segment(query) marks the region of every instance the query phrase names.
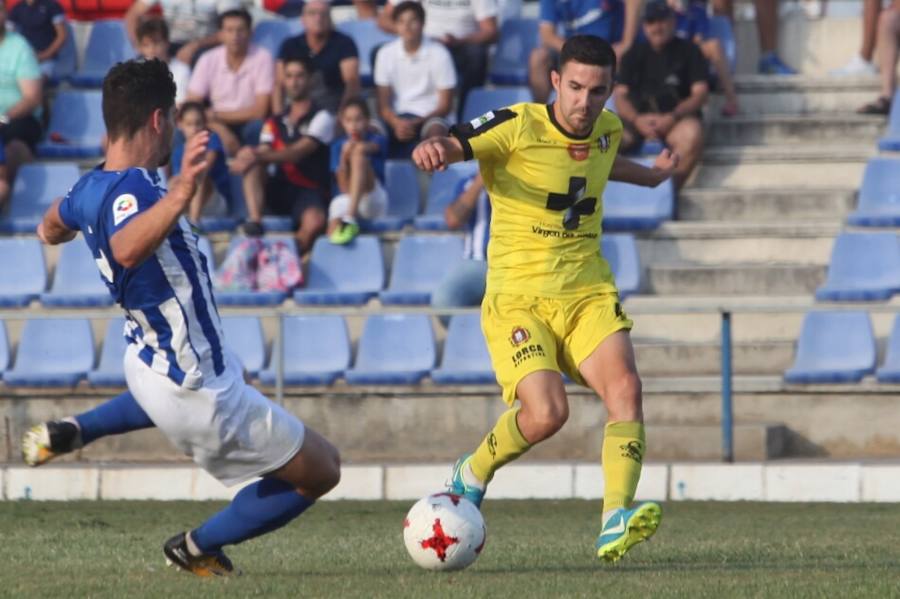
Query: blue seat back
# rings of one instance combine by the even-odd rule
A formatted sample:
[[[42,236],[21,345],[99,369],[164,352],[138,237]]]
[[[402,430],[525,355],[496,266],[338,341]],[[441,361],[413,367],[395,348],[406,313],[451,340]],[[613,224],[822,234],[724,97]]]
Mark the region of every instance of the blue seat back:
[[[463,250],[463,238],[454,235],[417,236],[413,235],[403,237],[397,246],[389,286],[389,290],[433,291],[462,258]]]
[[[36,226],[45,211],[56,198],[64,196],[80,177],[80,172],[77,165],[73,163],[47,163],[37,162],[24,165],[18,170],[12,192],[8,218],[12,220],[25,219]]]
[[[445,171],[436,171],[429,184],[427,196],[425,214],[442,215],[447,206],[453,202],[462,190],[461,186],[463,182],[476,174],[478,167],[475,161],[451,164]]]
[[[357,47],[359,58],[359,68],[360,76],[364,78],[372,76],[374,67],[372,63],[372,52],[376,47],[394,40],[397,36],[386,33],[379,28],[375,19],[342,21],[336,28],[353,39]]]
[[[73,74],[77,69],[78,58],[74,31],[70,22],[66,20],[65,25],[67,32],[67,38],[57,55],[53,65],[52,79],[56,82],[64,80]]]
[[[731,23],[727,17],[723,16],[711,16],[709,26],[709,34],[711,38],[718,39],[720,43],[732,73],[735,71],[737,58],[737,47],[736,40]]]
[[[386,191],[388,195],[388,205],[386,213],[388,217],[412,218],[418,213],[420,200],[417,176],[411,161],[405,160],[387,160],[385,166],[385,177]]]
[[[17,352],[14,370],[40,374],[50,374],[80,372],[89,372],[94,366],[94,347],[92,331],[88,319],[36,318],[26,321],[21,334],[21,338]]]
[[[344,319],[339,316],[324,315],[326,316],[288,316],[283,318],[282,337],[284,345],[284,372],[337,372],[346,370],[350,366],[351,352],[349,334]],[[277,357],[274,351],[268,366],[272,371],[276,370]]]
[[[245,370],[255,376],[265,366],[266,347],[262,329],[259,319],[254,316],[227,316],[222,318],[222,325],[226,346],[238,356]]]
[[[387,314],[370,316],[366,321],[359,344],[355,368],[366,371],[387,372],[428,371],[435,365],[435,341],[430,317],[423,315],[411,315]]]
[[[649,188],[616,181],[609,181],[603,193],[604,230],[638,229],[642,230],[655,228],[663,222],[672,218],[674,210],[674,188],[670,179],[653,188]]]
[[[490,371],[492,367],[490,357],[482,331],[479,314],[459,314],[452,317],[449,324],[443,350],[443,355],[441,364],[442,368],[457,371]]]
[[[24,295],[37,296],[46,289],[47,279],[47,272],[42,248],[40,242],[35,238],[0,238],[0,295]]]
[[[887,131],[888,135],[892,137],[900,136],[900,94],[894,94],[889,115]],[[890,148],[895,150],[897,148]]]
[[[887,345],[885,358],[883,368],[895,371],[900,371],[900,314],[895,318]]]
[[[85,49],[83,71],[93,73],[105,73],[115,64],[135,57],[135,51],[129,40],[122,21],[118,20],[101,20],[94,23]]]
[[[109,293],[107,286],[102,280],[98,268],[89,248],[83,239],[79,238],[62,245],[50,293],[92,294],[99,294],[104,296]]]
[[[112,374],[118,374],[123,372],[123,358],[127,345],[124,335],[124,330],[125,322],[124,318],[115,318],[108,321],[105,333],[99,361],[96,371]]]
[[[385,277],[385,266],[380,242],[377,236],[360,235],[353,242],[343,245],[335,245],[322,236],[314,244],[309,264],[306,289],[311,291],[316,290],[358,291],[379,291],[384,287]]]
[[[832,250],[825,287],[858,287],[862,289],[871,289],[900,290],[900,242],[894,232],[842,232],[836,239]]]
[[[2,378],[2,372],[8,369],[10,362],[10,353],[7,333],[4,321],[0,320],[0,378]]]
[[[49,140],[51,135],[56,134],[66,141],[75,144],[82,143],[86,145],[99,145],[101,139],[105,132],[105,126],[102,114],[102,92],[98,90],[63,90],[58,93],[53,105],[50,122],[47,131]]]
[[[866,166],[859,195],[858,210],[868,212],[887,212],[900,214],[900,160],[886,157],[876,157],[869,160]]]
[[[490,70],[490,79],[492,83],[500,85],[525,85],[528,81],[528,65],[531,52],[538,44],[538,19],[531,19],[513,18],[505,21],[501,26],[499,40]]]
[[[522,86],[510,87],[488,89],[483,87],[473,88],[469,93],[466,99],[463,114],[463,121],[470,121],[488,112],[522,102],[530,102],[533,98],[529,88]]]
[[[869,371],[874,369],[876,358],[876,341],[868,314],[862,311],[812,311],[805,315],[797,347],[794,368],[807,371],[833,371],[837,372],[859,370]]]
[[[620,298],[623,299],[629,295],[638,292],[640,288],[642,270],[636,241],[633,235],[627,234],[604,234],[601,238],[602,254],[607,260],[614,275]]]
[[[281,46],[287,38],[300,34],[303,30],[302,23],[297,19],[272,19],[258,22],[255,26],[253,31],[252,38],[253,43],[268,50],[273,58],[277,58],[279,54]]]

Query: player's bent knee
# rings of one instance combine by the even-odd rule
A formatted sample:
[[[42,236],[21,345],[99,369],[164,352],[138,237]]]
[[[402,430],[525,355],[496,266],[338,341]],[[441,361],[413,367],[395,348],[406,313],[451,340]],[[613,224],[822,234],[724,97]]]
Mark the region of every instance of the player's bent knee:
[[[562,428],[569,416],[569,409],[567,401],[549,401],[538,406],[527,409],[523,408],[524,416],[524,422],[519,422],[523,434],[530,443],[536,443],[544,440],[552,436]]]

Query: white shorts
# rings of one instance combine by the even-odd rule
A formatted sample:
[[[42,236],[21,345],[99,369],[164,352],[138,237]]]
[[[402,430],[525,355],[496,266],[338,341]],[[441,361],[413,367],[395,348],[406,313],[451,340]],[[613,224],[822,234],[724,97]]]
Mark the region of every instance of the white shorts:
[[[369,220],[381,217],[386,213],[388,201],[387,194],[380,182],[376,179],[375,184],[372,190],[361,197],[358,209],[359,216],[364,219]],[[348,214],[350,206],[350,196],[347,194],[341,194],[332,198],[329,208],[329,220],[341,218]]]
[[[244,382],[242,369],[236,356],[226,349],[226,371],[195,391],[181,387],[165,376],[154,371],[138,357],[138,348],[133,344],[128,344],[124,360],[124,368],[128,388],[154,423],[173,444],[226,486],[234,485],[275,470],[287,463],[300,449],[304,439],[305,427],[299,419],[265,397],[254,388]]]

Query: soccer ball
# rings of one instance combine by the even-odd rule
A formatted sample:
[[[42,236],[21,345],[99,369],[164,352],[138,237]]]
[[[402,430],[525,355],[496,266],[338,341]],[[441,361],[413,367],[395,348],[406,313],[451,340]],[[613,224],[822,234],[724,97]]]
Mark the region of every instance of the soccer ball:
[[[406,548],[415,563],[425,569],[442,571],[463,569],[472,564],[483,549],[486,538],[486,529],[482,515],[476,506],[468,500],[458,495],[447,493],[438,493],[426,497],[415,503],[409,511],[404,521],[403,537]]]

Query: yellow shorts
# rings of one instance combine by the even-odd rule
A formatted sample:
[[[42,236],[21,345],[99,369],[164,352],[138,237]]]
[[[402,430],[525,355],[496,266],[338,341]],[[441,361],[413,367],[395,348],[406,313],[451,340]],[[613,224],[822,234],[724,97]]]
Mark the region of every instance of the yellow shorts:
[[[503,400],[510,405],[515,401],[517,385],[527,375],[538,370],[553,370],[567,375],[578,384],[586,385],[577,368],[607,336],[619,330],[630,330],[633,324],[624,312],[616,294],[603,294],[571,299],[549,298],[497,294],[485,296],[482,306],[481,324],[497,379],[503,390]]]

